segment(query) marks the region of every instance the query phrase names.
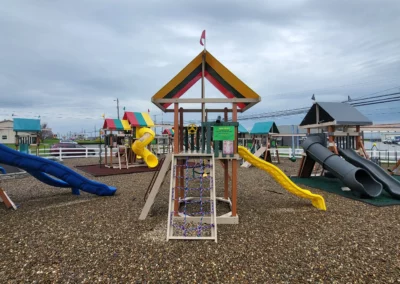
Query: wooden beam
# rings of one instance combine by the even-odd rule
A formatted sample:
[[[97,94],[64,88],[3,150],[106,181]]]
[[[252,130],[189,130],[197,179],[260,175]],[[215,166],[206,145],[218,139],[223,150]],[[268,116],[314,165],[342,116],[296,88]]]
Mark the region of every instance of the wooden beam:
[[[171,164],[171,162],[172,154],[167,154],[165,160],[164,160],[161,168],[156,179],[150,192],[146,200],[146,202],[143,208],[139,217],[139,220],[145,220],[149,213],[157,195],[166,175],[170,168]]]
[[[200,109],[186,109],[185,107],[184,112],[187,113],[200,113],[203,111]],[[220,108],[218,109],[206,109],[206,113],[214,112],[219,113],[224,112],[224,109]],[[166,109],[165,111],[166,113],[173,112],[175,111],[172,109]],[[243,111],[239,109],[238,112],[243,112]],[[232,112],[232,110],[228,110],[228,112]]]
[[[250,98],[171,98],[167,99],[163,98],[165,99],[156,99],[152,102],[157,103],[208,103],[256,103],[261,101],[260,97],[256,99]]]
[[[238,160],[234,159],[232,161],[232,175],[231,173],[232,181],[232,192],[231,190],[232,198],[232,215],[234,218],[237,214],[237,178],[238,164]],[[232,122],[237,122],[237,104],[233,102],[232,107],[232,111],[233,109],[232,116]],[[234,150],[234,154],[238,153],[237,152],[237,133],[235,130]]]
[[[13,201],[12,201],[4,190],[0,188],[0,202],[3,202],[7,209],[8,208],[12,208],[16,210],[17,208]]]
[[[174,105],[174,152],[175,154],[179,153],[179,105],[180,104],[176,103]]]
[[[298,127],[302,129],[319,128],[327,126],[333,126],[337,125],[336,120],[335,121],[322,123],[318,124],[313,124],[301,126]]]

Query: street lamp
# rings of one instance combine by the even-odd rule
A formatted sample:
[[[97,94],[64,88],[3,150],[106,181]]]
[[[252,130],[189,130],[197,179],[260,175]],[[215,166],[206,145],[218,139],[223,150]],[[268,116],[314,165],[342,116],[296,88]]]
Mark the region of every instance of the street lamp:
[[[117,102],[117,111],[118,121],[120,119],[119,112],[119,99],[118,98],[115,100],[113,100]]]

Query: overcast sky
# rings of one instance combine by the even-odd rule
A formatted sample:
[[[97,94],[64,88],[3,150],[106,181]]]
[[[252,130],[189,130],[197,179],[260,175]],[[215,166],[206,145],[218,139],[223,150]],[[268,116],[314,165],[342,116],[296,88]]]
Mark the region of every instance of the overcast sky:
[[[344,101],[348,95],[355,98],[390,89],[385,92],[400,91],[400,1],[369,0],[351,1],[314,1],[296,0],[292,1],[174,0],[167,1],[101,0],[24,0],[3,1],[0,7],[0,33],[2,37],[0,45],[0,119],[11,119],[13,114],[17,117],[39,117],[58,133],[92,131],[102,126],[102,113],[111,118],[117,118],[116,97],[126,110],[144,112],[149,109],[153,119],[161,120],[161,112],[149,99],[202,50],[199,40],[203,28],[207,30],[207,49],[227,67],[262,97],[262,101],[247,113],[255,113],[311,106],[311,97],[314,92],[318,101]],[[398,121],[400,103],[358,108],[375,122]],[[278,124],[298,124],[305,115],[275,119]],[[206,84],[206,96],[220,96],[211,84]],[[200,96],[200,82],[189,91],[189,96]],[[244,121],[245,126],[250,128],[255,121]],[[164,115],[162,119],[171,121],[171,115]]]

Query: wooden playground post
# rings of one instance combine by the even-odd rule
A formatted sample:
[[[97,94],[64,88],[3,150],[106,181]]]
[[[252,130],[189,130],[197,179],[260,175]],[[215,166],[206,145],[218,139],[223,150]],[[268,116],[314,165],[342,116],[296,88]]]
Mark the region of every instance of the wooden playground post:
[[[114,136],[110,135],[110,141],[109,139],[110,143],[110,146],[111,144],[110,149],[110,168],[114,167],[113,166],[113,164],[112,157],[113,159],[112,155],[113,156],[112,152],[113,146],[113,137]]]
[[[358,136],[356,138],[356,150],[362,149],[361,150],[362,153],[366,159],[369,159],[369,156],[366,151],[364,145],[363,141],[360,135],[360,127],[358,124],[356,127],[356,131],[358,134]]]
[[[359,150],[361,147],[361,142],[360,131],[360,127],[358,124],[356,127],[356,131],[358,134],[356,138],[356,150]]]
[[[329,143],[328,148],[333,152],[338,155],[338,151],[336,146],[335,144],[334,135],[335,127],[333,126],[328,126],[328,131]],[[330,145],[333,144],[333,146]]]
[[[180,107],[179,112],[180,112],[179,123],[179,141],[180,146],[179,148],[180,152],[183,152],[184,150],[184,133],[183,129],[184,129],[183,123],[184,121],[183,113],[183,109],[184,108]],[[179,178],[179,186],[181,190],[180,191],[180,198],[183,198],[184,196],[184,191],[183,186],[184,188],[184,182],[183,178]],[[179,176],[182,177],[183,177],[184,173],[184,170],[182,166],[184,162],[185,161],[181,160],[176,162],[178,163],[176,164],[180,165],[179,170]]]
[[[180,140],[179,133],[179,104],[175,102],[174,107],[174,130],[175,128],[174,137],[174,154],[178,154],[179,152],[179,138]],[[180,183],[178,175],[176,175],[175,184],[175,189],[174,211],[174,215],[176,216],[180,215],[178,214],[179,206],[179,198],[178,200],[179,192],[179,185]],[[171,169],[172,172],[175,169]]]
[[[228,199],[229,197],[229,162],[226,158],[226,160],[223,160],[224,172],[224,199]],[[225,106],[224,113],[224,121],[227,122],[228,120],[228,110]]]
[[[174,154],[178,154],[179,152],[179,114],[178,109],[179,105],[180,104],[176,103],[174,105]]]
[[[232,159],[232,175],[231,173],[232,181],[232,190],[232,215],[234,218],[237,214],[237,178],[238,160],[234,159]],[[237,105],[236,103],[232,103],[232,122],[237,122]],[[233,145],[234,149],[234,154],[237,154],[237,133],[235,130],[235,137]]]
[[[106,143],[104,143],[105,159],[104,165],[107,166],[107,147]],[[107,131],[105,128],[104,133],[104,139],[108,139],[106,138],[107,136]]]

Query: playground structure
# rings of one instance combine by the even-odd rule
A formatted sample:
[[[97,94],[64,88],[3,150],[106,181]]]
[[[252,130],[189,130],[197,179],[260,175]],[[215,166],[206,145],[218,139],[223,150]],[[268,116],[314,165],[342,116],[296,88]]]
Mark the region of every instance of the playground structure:
[[[167,156],[147,196],[146,202],[139,217],[140,221],[146,219],[167,172],[171,169],[169,208],[168,218],[167,239],[212,239],[217,241],[217,224],[235,224],[239,222],[237,203],[237,175],[239,161],[243,157],[269,173],[292,193],[312,200],[313,205],[322,210],[327,210],[322,196],[317,197],[310,192],[299,188],[287,178],[282,171],[266,162],[260,163],[257,158],[245,151],[245,148],[238,147],[238,130],[237,113],[246,111],[262,99],[225,67],[210,53],[204,49],[182,70],[152,97],[152,102],[164,112],[174,112],[174,142],[173,153]],[[223,164],[224,176],[223,197],[216,196],[215,179],[215,165],[217,160]],[[206,79],[224,94],[226,98],[205,98],[204,80]],[[180,98],[184,93],[200,79],[202,84],[201,98]],[[191,125],[184,127],[184,113],[201,113],[201,125]],[[229,213],[220,216],[216,215],[216,201],[227,203],[230,209]],[[215,121],[208,121],[208,115],[212,112],[223,114]],[[232,107],[218,108],[206,108],[206,104],[221,104],[227,104]],[[200,104],[200,108],[184,109],[181,105],[186,103]],[[228,123],[228,114],[232,115]],[[172,104],[174,109],[168,109]],[[228,186],[231,177],[231,187]],[[193,205],[195,210],[189,210]],[[319,199],[318,203],[315,198]]]
[[[317,161],[322,167],[320,175],[326,170],[341,180],[345,186],[351,190],[354,195],[363,198],[372,198],[380,196],[383,189],[387,191],[393,198],[400,198],[400,182],[393,178],[384,170],[375,163],[371,161],[365,151],[362,138],[363,134],[360,130],[360,126],[369,125],[373,124],[369,120],[356,109],[350,105],[345,103],[319,102],[315,102],[306,115],[300,125],[300,127],[307,129],[308,136],[302,145],[305,152],[302,158],[298,176],[304,178],[311,176]],[[316,133],[311,134],[311,129],[317,129]]]
[[[119,168],[119,169],[139,166],[143,165],[136,160],[142,159],[150,169],[158,166],[158,158],[148,149],[149,145],[153,140],[155,136],[155,132],[149,128],[154,127],[154,123],[148,113],[130,112],[125,112],[122,120],[106,118],[104,121],[103,128],[105,140],[105,167],[112,168]],[[115,156],[118,158],[118,163],[116,166],[113,162],[113,149],[117,149]],[[115,134],[112,132],[118,132]]]
[[[41,141],[40,140],[39,134],[42,129],[41,128],[40,119],[13,118],[13,129],[15,132],[15,146],[16,150],[25,153],[29,153],[29,146],[32,145],[38,146],[36,148],[36,155],[38,155],[39,146]]]
[[[250,133],[253,137],[252,144],[250,148],[250,152],[254,154],[254,156],[258,157],[263,156],[264,160],[270,163],[274,162],[276,163],[280,163],[280,159],[278,150],[276,145],[276,141],[272,138],[274,133],[279,134],[279,131],[274,121],[269,121],[267,122],[258,122],[254,124]],[[245,162],[240,166],[247,168],[251,166],[251,163]],[[275,160],[272,159],[275,157]]]

